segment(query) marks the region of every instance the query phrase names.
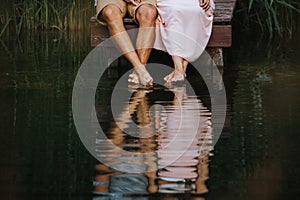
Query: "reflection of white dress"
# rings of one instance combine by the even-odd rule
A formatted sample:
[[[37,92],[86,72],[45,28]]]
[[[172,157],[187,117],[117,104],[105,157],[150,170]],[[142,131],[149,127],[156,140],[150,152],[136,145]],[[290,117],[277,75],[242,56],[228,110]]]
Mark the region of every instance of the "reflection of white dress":
[[[214,8],[215,6],[213,0],[210,1],[211,8],[206,12],[201,8],[199,4],[199,0],[157,0],[157,6],[159,14],[159,18],[157,21],[156,38],[154,48],[168,52],[171,55],[179,56],[184,58],[189,61],[193,61],[197,59],[202,53],[205,49],[210,37],[212,28],[213,14]]]
[[[194,181],[197,179],[198,175],[199,159],[201,159],[208,156],[209,152],[213,149],[212,140],[211,114],[198,98],[190,96],[186,96],[188,97],[182,101],[181,105],[171,106],[165,106],[167,117],[160,121],[161,126],[159,130],[158,139],[158,147],[159,151],[157,151],[158,159],[157,163],[158,163],[159,168],[165,168],[158,171],[158,178],[172,182],[183,181],[184,179],[188,179]]]

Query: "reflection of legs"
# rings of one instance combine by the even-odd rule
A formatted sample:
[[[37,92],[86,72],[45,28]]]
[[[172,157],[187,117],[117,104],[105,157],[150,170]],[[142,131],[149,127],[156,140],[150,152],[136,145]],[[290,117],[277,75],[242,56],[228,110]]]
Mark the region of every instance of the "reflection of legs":
[[[172,56],[172,59],[174,63],[174,71],[170,74],[168,75],[163,79],[167,82],[172,82],[183,81],[186,75],[185,76],[185,71],[187,64],[185,60],[181,57],[177,56]]]
[[[122,14],[120,10],[117,6],[113,5],[108,5],[103,9],[102,14],[104,18],[107,22],[110,35],[115,36],[114,38],[116,43],[122,52],[126,52],[124,55],[133,66],[138,76],[139,80],[141,84],[146,85],[152,84],[152,78],[148,72],[145,67],[141,62],[133,46],[130,38],[126,31],[123,23]]]
[[[129,112],[131,116],[135,111],[137,114],[137,121],[139,126],[143,127],[148,125],[151,121],[149,114],[149,108],[148,99],[146,98],[146,94],[150,92],[149,90],[137,90],[137,91],[133,93],[133,95],[129,104]]]
[[[208,165],[209,160],[209,156],[208,155],[204,157],[200,159],[199,158],[198,171],[198,177],[196,181],[196,193],[199,194],[203,194],[208,192],[208,190],[207,186],[205,182],[206,182],[209,176],[209,168],[208,170],[209,163]]]
[[[143,65],[146,65],[152,49],[155,37],[155,22],[157,13],[156,8],[152,5],[148,4],[144,4],[140,6],[136,12],[136,20],[137,20],[139,24],[139,28],[140,28],[138,33],[136,43],[137,53],[140,60]],[[138,83],[139,83],[136,72],[133,72],[129,77],[129,82]]]
[[[181,105],[183,101],[183,100],[187,99],[186,88],[187,87],[175,87],[169,90],[172,91],[175,95],[175,99],[174,97],[173,104],[176,106],[181,106]]]

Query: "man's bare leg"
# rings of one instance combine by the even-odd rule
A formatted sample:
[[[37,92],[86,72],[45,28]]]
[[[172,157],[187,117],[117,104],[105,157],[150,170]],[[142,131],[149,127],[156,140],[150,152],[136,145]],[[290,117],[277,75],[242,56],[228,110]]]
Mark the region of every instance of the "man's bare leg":
[[[140,28],[138,33],[136,43],[137,53],[140,60],[142,64],[146,65],[147,62],[151,52],[155,38],[155,22],[157,14],[157,10],[156,9],[153,5],[147,4],[142,4],[138,9],[136,13],[136,18],[139,24],[139,28]],[[129,82],[137,83],[138,80],[136,72],[133,72],[133,73],[129,75]]]
[[[155,38],[155,23],[157,14],[157,10],[156,9],[153,5],[147,4],[142,4],[138,9],[136,13],[136,18],[139,24],[139,32],[137,36],[136,44],[137,50],[138,55],[142,64],[146,64],[150,55],[151,51],[152,50]]]
[[[102,14],[104,18],[107,22],[109,31],[111,36],[114,36],[114,40],[122,52],[128,52],[124,54],[124,55],[133,66],[136,73],[138,77],[139,81],[142,85],[152,85],[153,80],[143,64],[141,62],[132,44],[131,40],[124,27],[122,15],[120,10],[117,6],[113,5],[108,5],[102,10]]]

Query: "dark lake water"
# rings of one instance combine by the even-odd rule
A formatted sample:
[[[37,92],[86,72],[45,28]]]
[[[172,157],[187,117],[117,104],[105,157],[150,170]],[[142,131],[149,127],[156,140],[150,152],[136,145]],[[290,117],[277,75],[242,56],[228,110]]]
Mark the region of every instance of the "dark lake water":
[[[299,38],[278,42],[249,41],[246,36],[237,39],[232,48],[225,50],[225,67],[222,71],[227,97],[227,115],[224,128],[218,142],[213,147],[214,125],[211,121],[211,100],[204,82],[192,69],[187,70],[188,80],[196,93],[194,95],[184,83],[169,87],[157,84],[152,88],[138,88],[122,85],[119,92],[131,94],[129,102],[119,101],[120,111],[113,117],[110,103],[112,91],[120,75],[130,69],[125,61],[105,72],[97,89],[96,106],[97,119],[91,122],[91,126],[99,124],[109,140],[117,149],[113,148],[95,134],[95,149],[105,164],[101,163],[86,150],[78,135],[73,121],[72,104],[72,93],[75,77],[82,62],[92,49],[86,36],[49,34],[0,41],[0,139],[0,193],[1,199],[131,199],[223,199],[297,199],[300,194],[300,161],[298,160],[300,135],[299,127],[300,115],[300,69]],[[170,64],[170,59],[159,52],[154,52],[151,59],[155,61],[163,59],[166,64]],[[186,150],[185,145],[190,137],[198,138]],[[200,121],[196,135],[190,136],[199,117]],[[155,151],[165,148],[171,141],[174,145],[164,152],[159,153]],[[122,155],[123,151],[143,154],[143,156]],[[113,169],[133,171],[141,173],[122,172]],[[131,128],[130,120],[135,122],[136,128]],[[185,153],[178,157],[178,152],[183,149]]]

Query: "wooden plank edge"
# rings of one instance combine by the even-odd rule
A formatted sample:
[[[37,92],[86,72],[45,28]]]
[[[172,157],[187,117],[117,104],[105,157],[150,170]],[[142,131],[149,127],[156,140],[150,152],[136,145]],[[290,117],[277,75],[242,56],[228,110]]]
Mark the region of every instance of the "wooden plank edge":
[[[207,47],[231,47],[232,43],[232,26],[230,25],[214,25],[213,27],[211,36],[209,41]]]

